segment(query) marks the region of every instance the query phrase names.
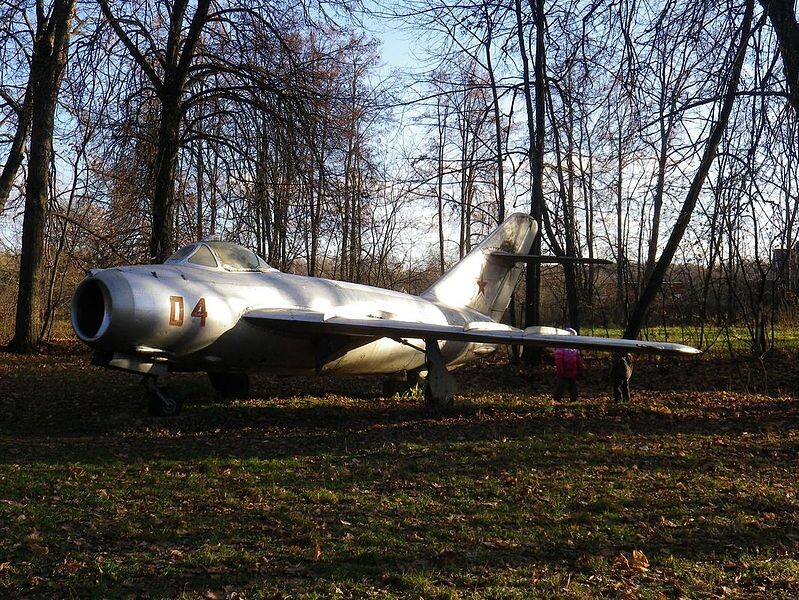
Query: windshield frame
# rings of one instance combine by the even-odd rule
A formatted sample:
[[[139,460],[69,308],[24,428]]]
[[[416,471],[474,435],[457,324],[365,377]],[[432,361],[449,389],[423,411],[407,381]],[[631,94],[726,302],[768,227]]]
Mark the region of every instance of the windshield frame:
[[[163,262],[166,264],[178,264],[230,272],[265,272],[274,270],[262,257],[245,246],[232,242],[213,240],[205,240],[188,244],[180,248]],[[216,261],[217,266],[204,265],[190,262],[191,258],[204,247],[209,250]]]

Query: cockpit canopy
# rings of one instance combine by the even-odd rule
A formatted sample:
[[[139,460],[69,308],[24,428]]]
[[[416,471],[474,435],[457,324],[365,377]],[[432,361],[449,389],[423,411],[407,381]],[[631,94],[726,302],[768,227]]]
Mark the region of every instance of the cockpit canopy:
[[[272,270],[263,258],[243,246],[231,242],[213,241],[202,241],[182,247],[166,260],[164,264],[188,264],[239,272],[249,272],[268,271]]]

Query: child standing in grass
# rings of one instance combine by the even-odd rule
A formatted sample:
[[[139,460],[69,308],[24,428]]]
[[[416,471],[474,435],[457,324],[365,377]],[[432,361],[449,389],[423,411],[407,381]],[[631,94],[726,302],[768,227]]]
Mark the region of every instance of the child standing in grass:
[[[614,402],[630,402],[630,396],[629,381],[632,375],[633,369],[633,359],[631,354],[627,353],[616,353],[613,357],[610,373],[613,389]]]
[[[555,367],[556,373],[556,384],[554,394],[555,401],[560,401],[563,395],[564,389],[568,387],[570,399],[573,402],[577,400],[577,379],[584,371],[584,363],[578,350],[570,348],[556,348],[554,352]]]

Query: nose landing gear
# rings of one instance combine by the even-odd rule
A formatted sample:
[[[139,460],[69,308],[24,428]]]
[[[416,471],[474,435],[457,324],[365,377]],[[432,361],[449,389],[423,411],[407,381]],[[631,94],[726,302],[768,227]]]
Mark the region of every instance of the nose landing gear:
[[[148,411],[151,416],[160,417],[174,416],[180,413],[183,401],[177,394],[168,388],[157,386],[157,376],[147,375],[143,379],[143,384],[145,388],[145,393],[148,403]]]

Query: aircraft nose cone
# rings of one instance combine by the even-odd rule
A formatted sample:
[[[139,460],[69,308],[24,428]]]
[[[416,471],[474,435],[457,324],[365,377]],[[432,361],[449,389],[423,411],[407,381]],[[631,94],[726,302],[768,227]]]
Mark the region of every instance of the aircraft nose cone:
[[[112,349],[115,341],[115,327],[122,319],[123,314],[130,311],[133,306],[133,296],[131,286],[122,273],[108,269],[87,277],[78,285],[73,296],[71,311],[71,324],[78,338],[93,347]]]

